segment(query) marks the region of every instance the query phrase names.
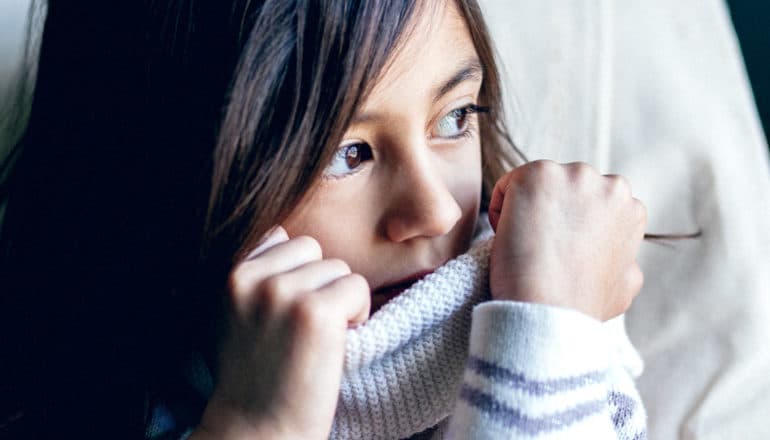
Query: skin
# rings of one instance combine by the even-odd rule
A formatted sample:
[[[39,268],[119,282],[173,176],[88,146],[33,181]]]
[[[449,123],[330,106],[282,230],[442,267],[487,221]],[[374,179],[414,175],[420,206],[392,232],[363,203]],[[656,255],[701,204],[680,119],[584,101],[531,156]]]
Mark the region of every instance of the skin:
[[[371,160],[364,161],[348,176],[344,161],[331,165],[326,177],[288,220],[271,232],[230,277],[231,322],[220,352],[216,387],[193,439],[328,439],[342,373],[346,329],[365,321],[380,299],[372,291],[421,270],[434,268],[467,249],[478,215],[482,181],[479,138],[477,133],[451,141],[437,135],[437,122],[453,110],[476,102],[482,78],[472,75],[437,98],[434,91],[477,56],[464,22],[455,9],[449,6],[416,22],[412,35],[398,53],[349,128],[342,146],[364,141],[372,147]],[[629,183],[620,176],[603,176],[584,163],[560,164],[549,161],[536,161],[512,170],[496,183],[488,215],[496,231],[490,263],[490,286],[494,300],[531,302],[574,309],[601,321],[625,312],[641,288],[643,278],[635,259],[646,223],[645,207],[631,196]],[[472,128],[477,115],[467,115]]]
[[[307,234],[319,242],[325,257],[341,259],[349,264],[351,270],[364,276],[374,291],[385,285],[401,280],[417,272],[433,269],[468,249],[478,215],[482,182],[480,143],[476,125],[478,114],[467,115],[466,122],[471,131],[469,136],[452,139],[440,134],[460,132],[461,124],[447,113],[477,102],[482,79],[480,71],[438,97],[436,92],[472,61],[479,60],[464,22],[454,9],[446,9],[436,13],[433,26],[420,26],[375,87],[345,135],[342,146],[363,141],[371,146],[374,157],[343,177],[329,175],[322,180],[309,199],[282,224],[291,238]],[[347,169],[342,162],[333,164],[327,172]],[[443,117],[450,129],[442,131],[437,125]],[[380,299],[375,295],[372,300],[376,308]]]

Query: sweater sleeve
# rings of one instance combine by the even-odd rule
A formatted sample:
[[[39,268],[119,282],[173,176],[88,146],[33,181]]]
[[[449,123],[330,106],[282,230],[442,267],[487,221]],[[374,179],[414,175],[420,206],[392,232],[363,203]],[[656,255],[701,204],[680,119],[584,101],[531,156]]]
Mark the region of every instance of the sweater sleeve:
[[[473,312],[468,361],[459,393],[445,436],[451,439],[534,439],[538,440],[567,439],[608,439],[637,440],[646,438],[646,415],[631,375],[615,355],[605,324],[577,311],[544,305],[506,301],[491,301],[476,306]]]

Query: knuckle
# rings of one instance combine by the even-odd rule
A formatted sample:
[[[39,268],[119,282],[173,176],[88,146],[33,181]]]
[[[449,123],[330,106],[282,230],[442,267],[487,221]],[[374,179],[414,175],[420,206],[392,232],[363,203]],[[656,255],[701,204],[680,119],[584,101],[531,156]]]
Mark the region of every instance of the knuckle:
[[[588,177],[598,174],[588,163],[584,162],[574,162],[567,165],[573,177],[580,179]]]
[[[619,175],[607,175],[609,191],[611,194],[615,194],[623,196],[631,195],[631,188],[630,183],[626,177]]]
[[[536,182],[547,182],[552,180],[554,176],[558,173],[561,167],[558,163],[550,160],[538,160],[531,162],[527,165],[530,172],[526,175]]]
[[[585,162],[574,162],[567,165],[566,174],[570,184],[581,191],[588,191],[592,193],[596,192],[594,188],[598,186],[600,174],[595,169]]]
[[[239,266],[230,273],[228,281],[228,285],[232,294],[238,296],[247,294],[253,291],[259,283],[260,279],[254,272],[243,266]]]
[[[241,268],[237,268],[229,274],[227,282],[228,287],[232,294],[237,295],[241,294],[244,290],[243,274]]]
[[[284,277],[280,276],[273,276],[265,279],[259,285],[259,303],[267,310],[277,310],[288,301],[289,292],[287,288],[287,283]]]
[[[316,295],[308,295],[300,301],[295,302],[290,309],[292,321],[302,328],[309,329],[316,329],[321,327],[326,320],[327,322],[329,315],[326,310],[324,302]]]
[[[541,159],[529,163],[527,166],[530,169],[535,172],[551,172],[559,166],[555,161],[545,159]]]
[[[260,291],[266,294],[276,294],[280,293],[284,290],[285,284],[284,278],[279,275],[275,275],[267,278],[260,283]]]
[[[538,170],[550,169],[559,164],[554,161],[546,159],[540,159],[531,162],[527,165],[533,169]]]

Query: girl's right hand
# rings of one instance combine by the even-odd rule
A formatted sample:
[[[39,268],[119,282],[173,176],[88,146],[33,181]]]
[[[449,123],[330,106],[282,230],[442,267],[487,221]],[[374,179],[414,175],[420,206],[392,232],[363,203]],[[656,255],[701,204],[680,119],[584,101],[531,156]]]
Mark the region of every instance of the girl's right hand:
[[[310,237],[289,238],[283,228],[277,227],[247,259],[236,267],[230,277],[231,309],[229,328],[220,353],[217,384],[193,439],[214,438],[327,439],[330,431],[337,402],[343,366],[346,330],[351,326],[365,321],[369,315],[370,295],[368,284],[361,275],[352,274],[347,264],[338,259],[322,259],[320,245]]]
[[[643,275],[636,258],[646,224],[646,209],[640,201],[632,197],[629,183],[618,175],[601,175],[585,163],[559,164],[553,161],[539,160],[515,168],[497,182],[490,201],[489,214],[491,224],[496,231],[490,262],[490,287],[493,298],[546,304],[578,310],[601,321],[607,320],[625,312],[642,287]]]

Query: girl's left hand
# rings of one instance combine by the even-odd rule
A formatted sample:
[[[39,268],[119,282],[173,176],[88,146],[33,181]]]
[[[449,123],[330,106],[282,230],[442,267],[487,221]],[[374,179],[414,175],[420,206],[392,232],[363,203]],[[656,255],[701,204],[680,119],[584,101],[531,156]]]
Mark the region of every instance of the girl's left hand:
[[[490,290],[494,299],[544,304],[577,310],[601,321],[605,321],[625,312],[642,287],[643,274],[637,260],[637,253],[643,238],[647,219],[646,209],[642,202],[632,196],[629,181],[618,175],[602,175],[586,163],[560,164],[552,161],[538,160],[513,169],[497,182],[490,202],[489,213],[490,222],[496,232],[490,259]]]

